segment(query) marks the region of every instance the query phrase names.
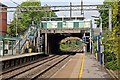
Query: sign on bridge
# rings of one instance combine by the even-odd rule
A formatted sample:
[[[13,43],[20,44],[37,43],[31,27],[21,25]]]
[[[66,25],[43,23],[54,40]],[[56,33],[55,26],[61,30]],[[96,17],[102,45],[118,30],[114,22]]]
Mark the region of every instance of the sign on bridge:
[[[96,36],[100,34],[100,28],[93,28],[94,37],[95,36]]]

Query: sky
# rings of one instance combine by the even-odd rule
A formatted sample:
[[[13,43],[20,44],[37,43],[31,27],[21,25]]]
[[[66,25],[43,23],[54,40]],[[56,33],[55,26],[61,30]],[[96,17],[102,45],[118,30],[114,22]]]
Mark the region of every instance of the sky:
[[[80,5],[81,0],[39,0],[41,1],[41,5],[46,5],[44,4],[55,6],[56,5],[60,5],[58,6],[63,5],[69,5],[70,3],[70,2],[74,5]],[[18,6],[16,4],[11,1],[13,1],[19,4],[20,4],[25,1],[28,1],[26,0],[0,0],[0,2],[10,7],[14,6]],[[95,4],[93,5],[98,4],[102,4],[104,0],[83,0],[83,4]],[[86,11],[88,12],[84,12],[84,16],[87,18],[91,18],[92,15],[97,15],[98,16],[99,15],[98,11]],[[69,16],[69,12],[57,12],[56,14],[59,16]],[[13,13],[8,13],[8,23],[12,20],[13,16]],[[74,12],[73,11],[72,16],[80,16],[80,11],[75,11],[77,12]]]

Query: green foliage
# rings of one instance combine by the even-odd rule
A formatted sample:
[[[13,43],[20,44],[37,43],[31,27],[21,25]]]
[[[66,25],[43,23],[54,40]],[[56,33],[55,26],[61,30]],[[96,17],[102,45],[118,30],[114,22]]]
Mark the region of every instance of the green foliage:
[[[79,42],[76,40],[69,40],[71,41],[61,42],[60,45],[60,49],[63,51],[71,51],[69,50],[74,49],[78,48],[81,44],[80,40]]]
[[[12,21],[9,27],[7,28],[8,36],[15,36],[16,27],[15,26],[15,21]]]
[[[119,60],[118,55],[118,47],[119,49],[118,41],[118,37],[115,37],[114,34],[114,30],[112,33],[108,31],[108,33],[107,31],[104,37],[103,42],[103,43],[105,47],[105,52],[104,50],[105,58],[105,64],[107,68],[112,69],[114,70],[119,69],[118,60],[119,62],[118,58]],[[111,34],[113,35],[110,35]]]
[[[112,28],[113,26],[112,32],[108,31],[104,31],[106,32],[102,35],[104,36],[103,43],[105,47],[105,52],[104,50],[105,58],[105,64],[107,68],[115,70],[119,69],[120,71],[119,62],[119,48],[120,46],[118,42],[119,42],[120,38],[120,12],[119,14],[120,10],[120,1],[118,1],[118,2],[114,0],[111,2],[111,1],[109,2],[105,0],[104,3],[105,5],[108,4],[112,7],[113,11],[112,9]],[[108,26],[108,11],[101,10],[99,11],[101,16],[103,20],[103,28],[107,28]]]
[[[109,69],[115,70],[119,69],[116,61],[109,61],[111,62],[108,62],[104,65]]]
[[[8,27],[8,32],[10,35],[11,36],[15,36],[16,27],[16,23],[17,21],[18,34],[21,35],[19,34],[24,34],[24,32],[28,29],[29,25],[33,22],[31,21],[34,20],[35,24],[41,20],[41,18],[46,16],[45,12],[31,12],[27,11],[29,12],[15,12],[14,14],[14,18],[10,25],[9,29]],[[21,3],[19,7],[26,6],[41,6],[41,4],[39,0],[28,0],[28,1]],[[33,8],[25,8],[22,10],[33,10]],[[56,16],[55,13],[52,12],[51,14],[52,16]],[[21,19],[17,19],[16,18],[15,14],[16,15],[17,13],[18,17],[19,18]],[[40,10],[46,10],[44,8],[40,8]],[[18,7],[16,11],[20,9]],[[48,12],[47,15],[49,14]]]
[[[61,50],[65,51],[69,51],[71,48],[70,49],[69,45],[63,44],[61,44],[60,47]]]
[[[104,1],[104,5],[106,6],[97,6],[100,8],[108,8],[110,5],[112,9],[112,24],[115,25],[116,25],[116,22],[118,25],[117,21],[120,20],[120,17],[119,18],[120,14],[119,13],[120,9],[118,7],[120,6],[120,2],[119,2],[115,0],[110,1],[106,0]],[[108,26],[109,16],[109,10],[99,10],[101,18],[102,18],[103,28],[105,28],[105,30]],[[118,17],[119,19],[117,19]],[[113,27],[115,27],[114,25]]]

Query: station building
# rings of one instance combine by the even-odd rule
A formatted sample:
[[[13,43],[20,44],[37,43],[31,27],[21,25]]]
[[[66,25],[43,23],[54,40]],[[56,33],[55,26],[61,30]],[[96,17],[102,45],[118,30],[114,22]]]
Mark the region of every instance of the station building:
[[[4,7],[8,7],[7,6],[1,3],[0,4],[0,34],[1,36],[5,36],[7,32],[7,11],[6,13],[7,8]]]

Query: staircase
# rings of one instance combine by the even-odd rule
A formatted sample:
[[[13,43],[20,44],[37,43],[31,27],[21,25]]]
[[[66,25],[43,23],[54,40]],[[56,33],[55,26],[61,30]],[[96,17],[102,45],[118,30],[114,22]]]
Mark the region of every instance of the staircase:
[[[14,45],[14,50],[16,50],[16,53],[25,53],[25,49],[30,46],[29,45],[27,45],[28,43],[33,43],[33,46],[37,48],[37,44],[34,44],[34,43],[37,43],[33,41],[36,41],[37,38],[38,37],[38,28],[39,28],[39,24],[36,25],[29,25],[28,29],[26,30],[25,34],[23,35],[23,37],[21,37],[22,39],[21,41],[16,41],[16,44]],[[37,42],[38,43],[38,42]]]

